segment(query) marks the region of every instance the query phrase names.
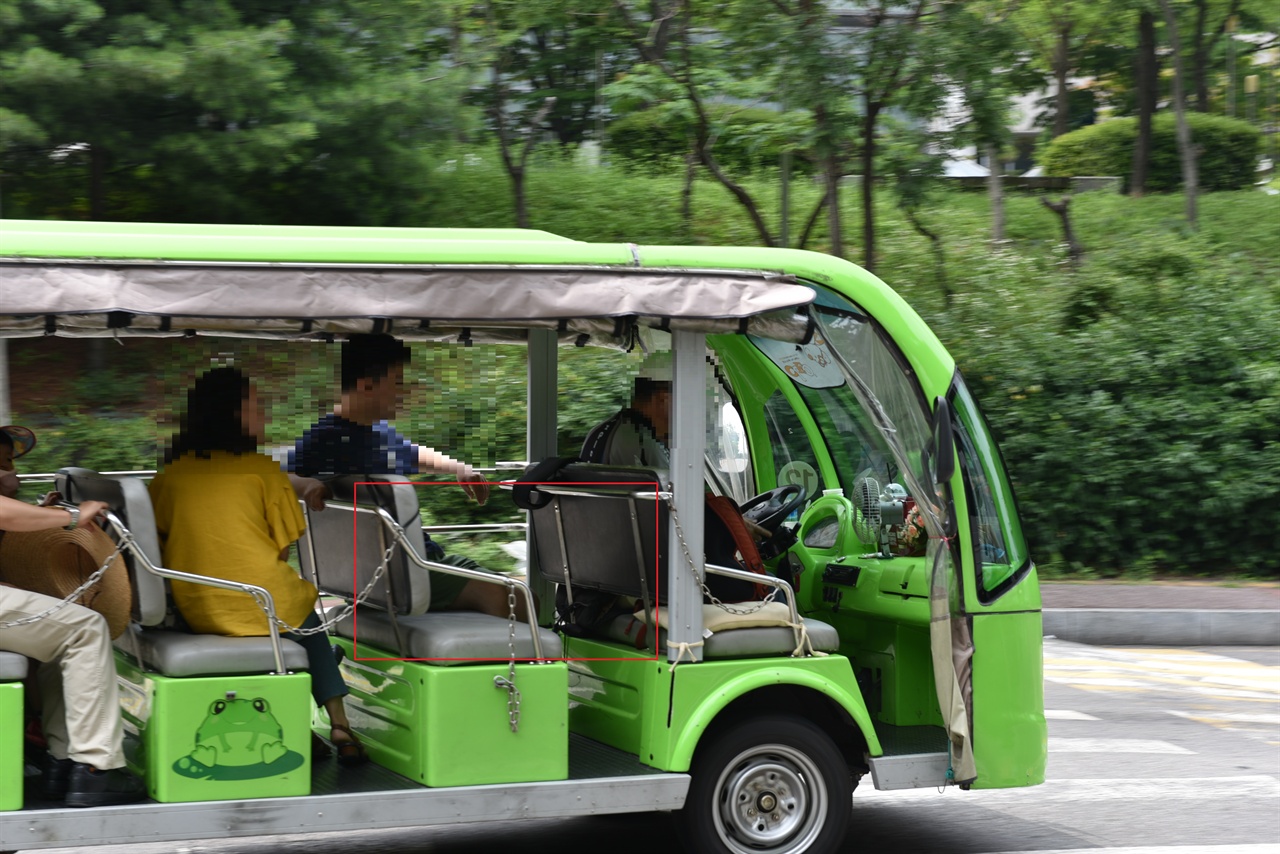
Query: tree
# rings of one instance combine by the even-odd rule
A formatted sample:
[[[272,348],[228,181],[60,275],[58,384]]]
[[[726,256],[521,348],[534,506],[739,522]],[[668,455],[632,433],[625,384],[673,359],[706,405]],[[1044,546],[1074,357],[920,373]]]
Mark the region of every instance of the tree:
[[[269,222],[396,222],[410,216],[406,190],[425,184],[427,165],[420,148],[457,115],[434,60],[420,48],[429,23],[412,0],[389,0],[374,10],[350,0],[295,4],[282,11],[247,0],[202,5],[160,0],[142,7],[125,0],[69,0],[56,4],[6,4],[0,35],[0,65],[6,84],[0,91],[0,122],[19,131],[0,140],[7,194],[22,215],[104,218],[188,219]]]
[[[1010,18],[1042,66],[1049,71],[1054,81],[1054,116],[1051,135],[1055,138],[1069,131],[1070,99],[1069,77],[1077,70],[1080,51],[1092,42],[1113,23],[1110,3],[1099,3],[1088,0],[1031,0],[1025,3],[1018,0],[1000,0],[1011,11]]]
[[[1197,229],[1197,199],[1198,193],[1197,152],[1193,144],[1186,115],[1184,76],[1180,42],[1176,18],[1169,0],[1158,0],[1164,16],[1174,64],[1173,97],[1176,118],[1179,155],[1182,167],[1186,217],[1190,228]]]
[[[1144,196],[1152,146],[1152,121],[1158,101],[1159,65],[1156,45],[1155,16],[1149,9],[1144,7],[1138,13],[1138,48],[1134,58],[1138,125],[1129,189],[1129,194],[1136,197]]]

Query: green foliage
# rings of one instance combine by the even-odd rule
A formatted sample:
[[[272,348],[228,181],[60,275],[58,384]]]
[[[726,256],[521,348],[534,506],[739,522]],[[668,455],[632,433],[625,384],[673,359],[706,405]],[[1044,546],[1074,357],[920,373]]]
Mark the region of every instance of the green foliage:
[[[798,112],[781,113],[775,110],[720,103],[705,105],[712,124],[713,149],[716,159],[726,169],[738,173],[776,166],[782,153],[790,146],[787,139],[800,137],[812,122],[806,114]],[[665,167],[682,158],[691,151],[695,131],[694,118],[685,103],[659,105],[635,112],[613,122],[608,128],[608,150],[627,161],[653,167]],[[803,165],[803,158],[797,158],[798,165]]]
[[[1238,189],[1249,186],[1253,179],[1261,136],[1249,122],[1193,112],[1188,115],[1193,142],[1200,150],[1198,165],[1200,188],[1205,191]],[[1138,120],[1134,118],[1121,118],[1086,127],[1058,137],[1045,150],[1042,161],[1046,174],[1071,176],[1098,175],[1127,176],[1130,172]],[[1173,114],[1161,112],[1153,120],[1150,171],[1147,188],[1156,191],[1175,190],[1181,185],[1181,168],[1177,148]]]

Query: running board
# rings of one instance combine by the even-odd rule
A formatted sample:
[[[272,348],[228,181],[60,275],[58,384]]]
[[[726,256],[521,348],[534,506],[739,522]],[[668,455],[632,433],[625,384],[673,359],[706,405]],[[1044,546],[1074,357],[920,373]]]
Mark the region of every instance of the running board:
[[[918,788],[939,788],[947,784],[950,767],[950,758],[947,752],[934,753],[921,753],[874,757],[868,759],[874,787],[878,790],[892,790]]]
[[[85,809],[62,808],[0,812],[0,851],[45,849],[87,844],[103,845],[256,836],[300,832],[335,832],[377,828],[401,828],[511,819],[549,818],[678,809],[683,806],[691,779],[687,773],[658,773],[634,776],[430,789],[419,788],[235,801],[170,804],[145,803],[126,806]]]

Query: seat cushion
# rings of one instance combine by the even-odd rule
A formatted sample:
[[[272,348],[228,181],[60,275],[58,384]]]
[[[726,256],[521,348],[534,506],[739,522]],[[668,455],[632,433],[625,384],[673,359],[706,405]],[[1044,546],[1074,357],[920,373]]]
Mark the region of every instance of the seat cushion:
[[[406,646],[402,657],[427,660],[431,664],[446,665],[473,663],[477,660],[508,660],[510,633],[507,619],[469,611],[442,611],[413,616],[401,616],[396,619]],[[394,653],[398,648],[394,626],[388,614],[368,608],[358,610],[359,641]],[[532,639],[527,624],[517,622],[515,637],[516,658],[522,660],[533,659]],[[558,635],[548,630],[538,628],[543,658],[563,658],[563,646]],[[335,626],[334,634],[355,641],[356,622],[349,615]]]
[[[704,640],[703,655],[704,659],[724,659],[757,656],[791,655],[797,646],[795,632],[789,625],[768,625],[762,626],[729,628],[716,631]],[[608,639],[643,649],[652,649],[652,643],[648,633],[649,627],[637,617],[625,614],[617,617],[608,624],[605,633]],[[833,652],[839,649],[839,633],[829,624],[809,618],[801,618],[813,649],[822,652]],[[666,646],[666,632],[664,628],[659,637],[660,651]]]
[[[11,652],[0,651],[0,682],[7,681],[19,681],[26,677],[28,670],[28,659],[23,655]]]
[[[154,629],[142,629],[134,624],[115,644],[124,651],[137,654],[145,667],[166,676],[179,677],[236,674],[256,674],[274,672],[275,664],[270,639],[266,637],[229,637]],[[305,650],[295,642],[282,638],[280,644],[286,671],[306,671],[310,668]]]

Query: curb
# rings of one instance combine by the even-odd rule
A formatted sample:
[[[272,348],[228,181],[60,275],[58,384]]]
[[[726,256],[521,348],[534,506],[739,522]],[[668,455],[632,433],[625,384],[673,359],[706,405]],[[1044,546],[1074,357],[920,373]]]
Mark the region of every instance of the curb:
[[[1044,634],[1068,641],[1090,644],[1184,646],[1280,646],[1280,610],[1116,609],[1073,609],[1045,609],[1042,613]]]

